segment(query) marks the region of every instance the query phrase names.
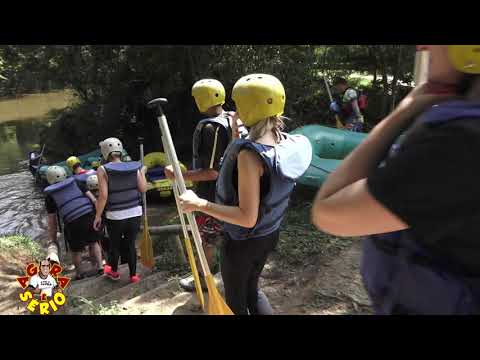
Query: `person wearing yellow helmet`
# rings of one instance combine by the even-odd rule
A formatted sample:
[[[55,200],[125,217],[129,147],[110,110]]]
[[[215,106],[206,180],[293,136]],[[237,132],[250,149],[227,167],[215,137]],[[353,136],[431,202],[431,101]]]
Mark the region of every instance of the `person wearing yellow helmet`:
[[[75,156],[70,156],[66,161],[66,163],[67,165],[74,175],[80,175],[85,173],[88,171],[81,167],[81,162],[79,158]]]
[[[192,142],[193,154],[193,169],[188,171],[183,174],[185,180],[197,182],[197,189],[200,195],[213,202],[215,198],[215,184],[220,166],[220,161],[230,141],[248,133],[240,120],[233,122],[232,113],[226,112],[223,108],[225,101],[225,89],[220,81],[213,79],[203,79],[196,82],[192,88],[192,94],[200,114],[207,116],[198,123],[195,129]],[[196,218],[203,241],[204,249],[209,266],[215,274],[217,268],[215,259],[218,247],[222,240],[220,224],[213,217],[202,214],[197,214]],[[180,286],[189,291],[194,291],[195,287],[192,274],[180,281]],[[170,179],[174,179],[173,167],[170,165],[165,168],[165,175]],[[202,276],[201,279],[202,285],[206,290],[206,285]]]
[[[427,45],[425,50],[429,52],[428,81],[417,87],[401,101],[397,108],[374,128],[364,142],[357,147],[328,178],[318,192],[312,210],[312,220],[319,229],[338,236],[365,236],[361,270],[364,284],[369,294],[376,314],[480,314],[480,217],[478,207],[480,172],[476,166],[480,145],[480,45]]]
[[[258,280],[269,255],[275,248],[279,238],[279,228],[288,207],[289,197],[295,185],[295,180],[305,172],[310,164],[312,156],[312,148],[308,139],[301,135],[290,135],[283,132],[283,118],[286,96],[283,85],[276,77],[266,74],[251,74],[238,80],[232,90],[232,96],[237,108],[234,119],[239,117],[250,130],[247,139],[235,139],[225,154],[216,184],[216,202],[198,196],[190,189],[179,198],[184,211],[200,211],[223,222],[225,238],[221,255],[221,272],[225,290],[226,302],[235,314],[265,314],[264,308],[270,306],[266,297],[258,288]]]

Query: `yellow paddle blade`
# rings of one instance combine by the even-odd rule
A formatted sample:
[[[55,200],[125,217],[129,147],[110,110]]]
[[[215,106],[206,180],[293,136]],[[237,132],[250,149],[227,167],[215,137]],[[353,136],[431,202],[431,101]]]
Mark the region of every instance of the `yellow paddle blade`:
[[[155,264],[153,250],[153,245],[148,229],[148,221],[146,216],[144,216],[144,225],[142,237],[140,244],[140,253],[141,257],[140,259],[142,264],[146,267],[152,269]]]
[[[216,287],[213,276],[211,274],[205,278],[208,290],[208,314],[211,315],[235,315],[228,306],[223,299],[221,295]]]
[[[194,282],[197,296],[201,305],[203,310],[205,311],[205,302],[201,285],[194,255],[190,239],[187,236],[185,239],[185,244],[191,269],[192,269],[192,273],[194,278]]]
[[[340,121],[338,116],[336,116],[336,127],[339,129],[345,128],[344,127],[341,121]]]

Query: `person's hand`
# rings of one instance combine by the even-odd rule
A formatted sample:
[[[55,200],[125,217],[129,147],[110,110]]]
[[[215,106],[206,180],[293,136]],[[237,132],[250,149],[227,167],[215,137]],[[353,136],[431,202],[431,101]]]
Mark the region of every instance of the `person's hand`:
[[[236,112],[231,111],[227,113],[231,118],[232,139],[232,140],[239,139],[240,137],[240,133],[238,129],[239,125],[239,121],[241,125],[241,121],[239,120],[238,113]]]
[[[173,166],[171,165],[167,165],[166,167],[165,165],[164,172],[166,177],[171,180],[175,180],[175,175],[173,170]]]
[[[191,190],[187,190],[186,192],[179,196],[179,200],[180,204],[181,207],[184,212],[190,212],[199,210],[207,204],[208,202],[207,200],[200,198]]]
[[[148,169],[144,164],[141,169],[141,171],[143,174],[144,176],[148,170]]]
[[[331,102],[329,107],[331,111],[335,113],[339,113],[340,112],[340,108],[336,101],[333,101]]]
[[[93,228],[97,231],[99,231],[101,227],[102,221],[101,216],[96,216],[93,224]]]

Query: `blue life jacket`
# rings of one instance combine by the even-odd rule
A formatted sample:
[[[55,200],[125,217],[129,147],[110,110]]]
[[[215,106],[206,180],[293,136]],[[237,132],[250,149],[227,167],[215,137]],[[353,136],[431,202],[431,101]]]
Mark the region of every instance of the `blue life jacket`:
[[[84,186],[86,186],[86,182],[89,176],[90,177],[92,175],[96,175],[96,171],[94,170],[88,170],[88,171],[82,174],[74,175],[74,178],[80,183]]]
[[[233,240],[241,240],[269,235],[279,228],[283,219],[288,206],[289,197],[294,188],[296,179],[303,175],[310,165],[312,157],[312,148],[309,140],[302,135],[290,135],[282,132],[284,139],[274,147],[257,143],[247,139],[238,139],[231,143],[225,152],[216,185],[216,202],[224,205],[239,206],[238,190],[236,184],[238,179],[233,178],[237,167],[237,158],[240,151],[244,149],[252,150],[259,155],[263,162],[265,171],[263,176],[269,181],[267,193],[262,196],[256,225],[252,228],[247,228],[232,224],[224,223],[223,228]]]
[[[192,164],[193,169],[204,169],[209,168],[209,164],[204,163],[201,158],[199,153],[201,145],[202,138],[201,137],[203,128],[208,124],[216,124],[221,126],[226,132],[227,136],[230,142],[231,136],[231,128],[229,122],[229,117],[224,113],[217,117],[204,119],[199,122],[196,127],[193,136],[192,150],[193,155]]]
[[[200,154],[200,149],[201,145],[202,137],[201,138],[203,128],[208,124],[216,124],[221,126],[226,132],[227,137],[229,142],[231,141],[232,131],[230,124],[230,116],[225,112],[217,117],[204,119],[199,122],[196,127],[193,136],[193,144],[192,142],[193,154],[192,165],[193,169],[207,169],[210,167],[208,163],[204,163],[201,159]],[[248,132],[244,126],[240,126],[238,130],[243,138],[247,136]]]
[[[49,186],[44,189],[44,192],[52,197],[57,207],[57,210],[64,223],[68,224],[84,215],[94,212],[94,208],[89,198],[85,196],[80,189],[74,177],[70,177],[63,181]]]
[[[142,166],[140,162],[134,161],[130,162],[111,162],[104,165],[108,178],[108,197],[106,206],[106,210],[111,211],[115,211],[129,209],[141,205],[141,195],[138,189],[137,172]]]
[[[414,237],[411,230],[406,230],[370,236],[365,240],[361,268],[364,284],[370,296],[375,312],[382,315],[399,313],[408,314],[469,314],[480,313],[480,278],[463,276],[449,264],[446,260],[434,255],[422,246]],[[480,104],[457,100],[444,103],[433,107],[418,118],[417,122],[431,126],[435,126],[459,119],[472,118],[480,118]],[[406,136],[401,136],[397,142],[393,144],[387,157],[394,157],[404,147],[403,142]]]

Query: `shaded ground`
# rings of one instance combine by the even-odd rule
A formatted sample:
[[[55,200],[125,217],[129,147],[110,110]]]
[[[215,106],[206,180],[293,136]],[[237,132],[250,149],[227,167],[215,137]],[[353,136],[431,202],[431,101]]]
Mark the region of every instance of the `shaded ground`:
[[[316,230],[310,223],[309,215],[311,204],[307,199],[312,199],[312,194],[302,194],[298,193],[286,218],[278,247],[267,264],[261,278],[260,285],[270,301],[276,314],[305,314],[316,315],[339,314],[371,314],[369,300],[361,282],[359,267],[361,252],[361,240],[340,238],[327,235]],[[73,282],[67,292],[67,304],[60,313],[65,314],[162,314],[166,315],[203,314],[196,296],[181,289],[178,280],[188,272],[188,266],[182,264],[175,236],[160,235],[155,237],[156,269],[149,270],[139,265],[139,272],[143,281],[132,285],[128,281],[128,268],[124,265],[120,266],[121,280],[113,282],[103,276]],[[29,259],[28,254],[16,251],[12,256],[2,253],[0,259],[0,290],[4,296],[0,300],[0,314],[14,314],[27,313],[18,298],[20,288],[15,278],[22,274],[24,265]],[[224,290],[218,273],[219,291]],[[83,264],[88,267],[88,260]]]

